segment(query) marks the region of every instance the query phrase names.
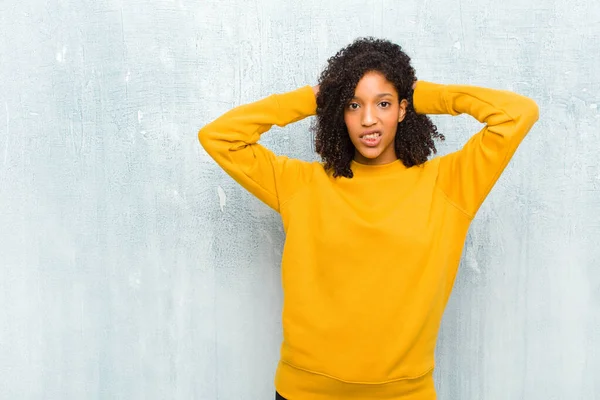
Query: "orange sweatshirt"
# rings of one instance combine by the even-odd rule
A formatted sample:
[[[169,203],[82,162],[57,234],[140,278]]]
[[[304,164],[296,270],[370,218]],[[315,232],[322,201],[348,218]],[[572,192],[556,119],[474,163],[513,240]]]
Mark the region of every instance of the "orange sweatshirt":
[[[513,93],[470,86],[442,85],[421,81],[416,86],[413,102],[416,112],[426,114],[469,114],[486,125],[457,152],[432,159],[419,166],[406,168],[400,160],[379,167],[352,163],[353,178],[333,178],[318,161],[311,163],[276,155],[258,143],[260,136],[274,125],[283,126],[315,114],[316,102],[311,86],[306,86],[288,93],[272,95],[262,100],[233,109],[200,130],[199,139],[206,151],[235,180],[281,215],[286,236],[282,260],[283,308],[283,342],[274,385],[281,395],[291,400],[372,399],[390,400],[407,399],[431,400],[436,398],[432,376],[435,346],[442,315],[452,288],[470,222],[511,158],[519,144],[538,118],[538,106],[530,99]]]

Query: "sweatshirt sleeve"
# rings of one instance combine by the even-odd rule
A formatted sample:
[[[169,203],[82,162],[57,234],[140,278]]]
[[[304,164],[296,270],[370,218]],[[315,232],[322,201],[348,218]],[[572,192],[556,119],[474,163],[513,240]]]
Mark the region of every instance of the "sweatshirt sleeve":
[[[531,99],[511,92],[464,85],[442,85],[420,81],[416,86],[413,99],[416,113],[429,114],[443,114],[458,115],[464,113],[468,114],[485,124],[484,128],[469,139],[462,149],[444,156],[440,160],[437,184],[451,202],[469,216],[473,218],[481,205],[508,164],[517,148],[539,117],[538,105]]]
[[[309,85],[290,92],[272,95],[256,102],[236,107],[202,128],[198,135],[200,143],[207,152],[230,176],[251,193],[276,211],[280,212],[280,207],[309,177],[310,164],[304,161],[276,155],[268,149],[257,143],[261,135],[269,130],[274,125],[282,127],[310,116],[316,114],[316,101],[314,93]]]

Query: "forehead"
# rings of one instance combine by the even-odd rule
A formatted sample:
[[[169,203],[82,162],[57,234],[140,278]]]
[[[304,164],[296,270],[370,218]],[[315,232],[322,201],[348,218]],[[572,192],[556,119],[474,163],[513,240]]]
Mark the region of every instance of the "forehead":
[[[397,92],[393,83],[386,79],[382,73],[374,71],[369,71],[359,81],[355,89],[355,97],[364,97],[379,96],[385,93],[393,96],[397,96]]]

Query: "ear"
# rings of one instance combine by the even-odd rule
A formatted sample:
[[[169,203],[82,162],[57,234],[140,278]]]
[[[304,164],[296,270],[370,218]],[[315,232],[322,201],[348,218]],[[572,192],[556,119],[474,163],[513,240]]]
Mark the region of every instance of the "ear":
[[[405,117],[406,113],[406,109],[408,105],[408,103],[406,99],[402,99],[399,105],[399,112],[398,119],[398,123],[402,122]]]

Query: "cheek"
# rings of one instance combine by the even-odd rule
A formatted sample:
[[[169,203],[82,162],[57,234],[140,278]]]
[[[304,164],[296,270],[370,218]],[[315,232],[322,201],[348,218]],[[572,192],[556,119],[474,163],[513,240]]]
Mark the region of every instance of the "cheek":
[[[357,119],[356,115],[345,114],[344,119],[345,124],[347,129],[350,134],[352,134],[358,129],[356,128],[358,117]]]
[[[390,128],[396,129],[396,128],[398,124],[398,112],[392,112],[394,113],[389,113],[389,115],[386,115],[385,121],[385,125]]]

